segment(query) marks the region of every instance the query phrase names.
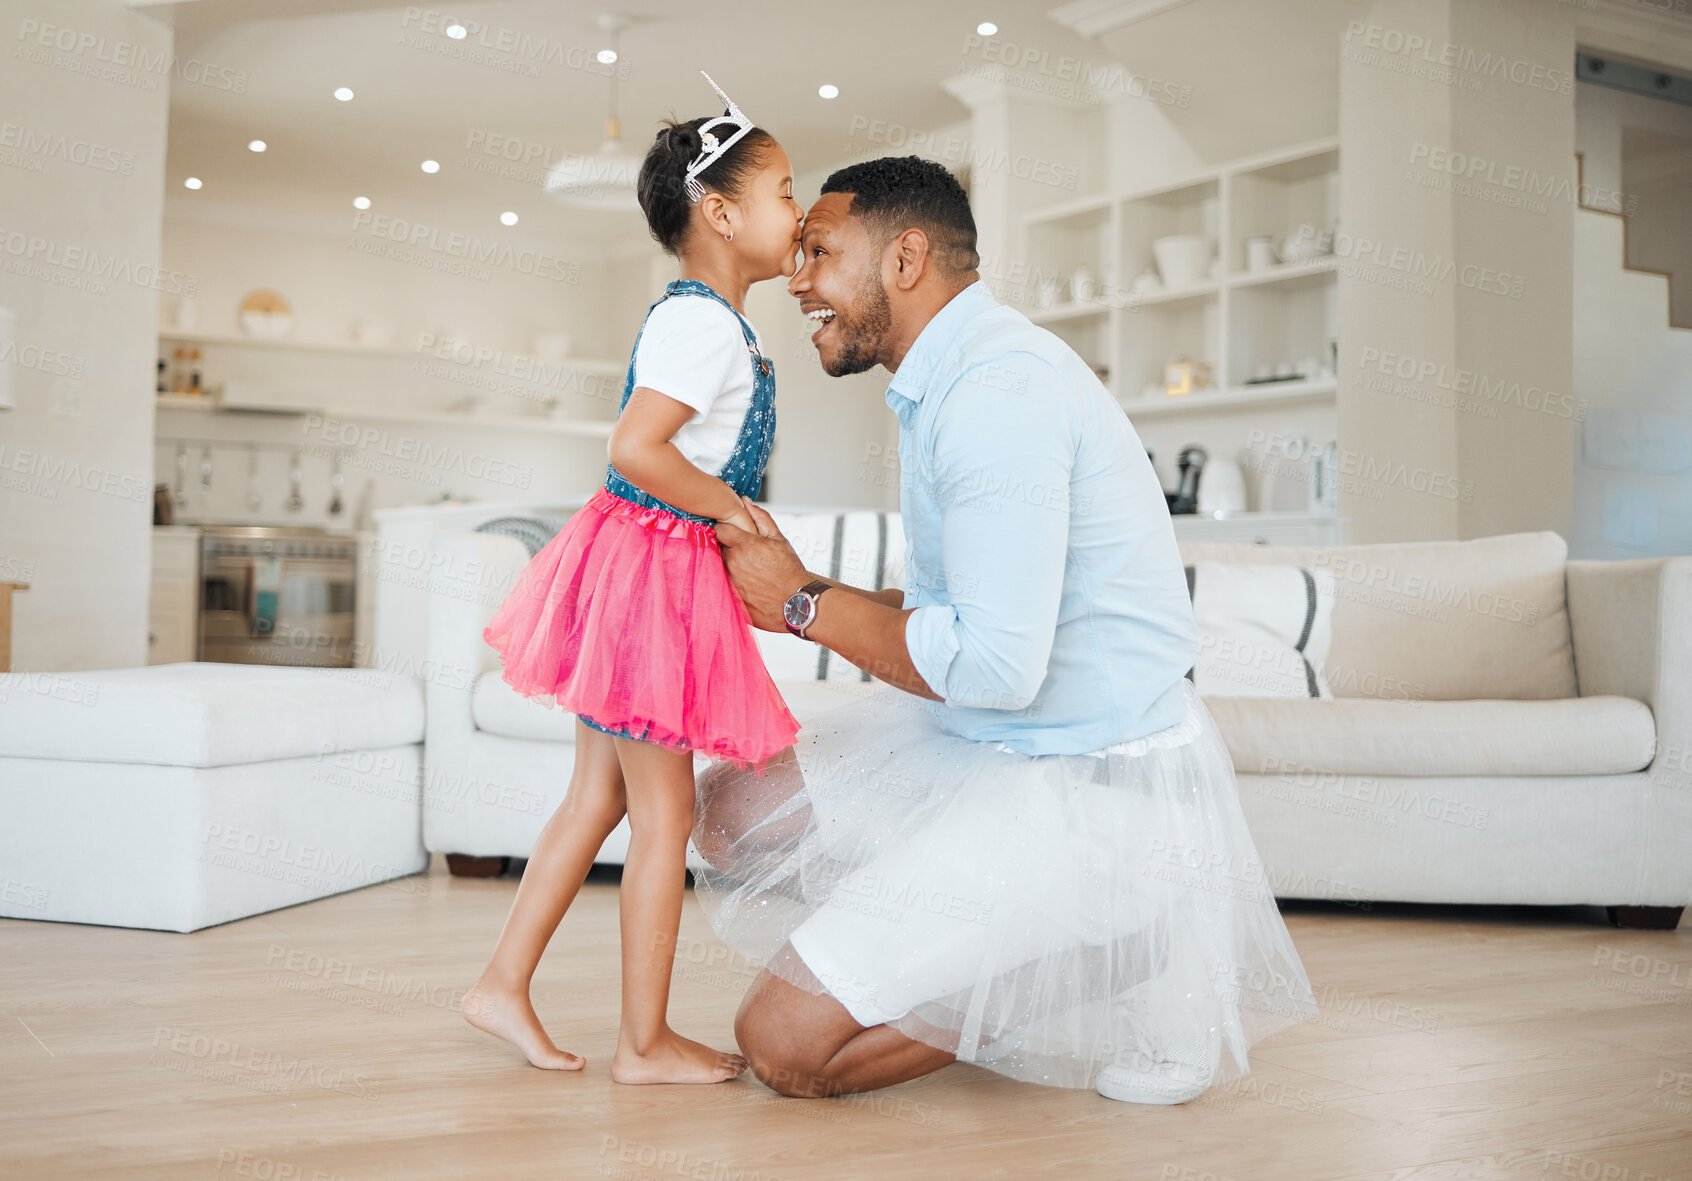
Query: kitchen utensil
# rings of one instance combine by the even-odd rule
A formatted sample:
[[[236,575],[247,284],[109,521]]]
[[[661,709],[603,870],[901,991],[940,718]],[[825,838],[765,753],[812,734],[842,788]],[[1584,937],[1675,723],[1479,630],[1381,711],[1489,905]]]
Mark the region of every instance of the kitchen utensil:
[[[249,479],[246,503],[248,510],[255,513],[259,511],[262,506],[262,499],[258,490],[258,452],[256,446],[249,445]]]
[[[1248,271],[1254,273],[1266,271],[1276,264],[1276,255],[1273,237],[1268,235],[1250,237],[1246,243],[1246,266]]]
[[[1076,268],[1070,279],[1070,297],[1077,302],[1091,302],[1097,294],[1097,283],[1090,269],[1084,264]]]
[[[175,482],[173,492],[173,500],[177,510],[186,510],[187,500],[185,489],[187,477],[188,458],[186,444],[180,442],[177,447],[175,462]]]
[[[211,486],[212,468],[212,458],[210,445],[202,447],[202,455],[200,464],[201,490],[203,494],[209,494]]]
[[[239,311],[239,319],[244,331],[252,336],[265,339],[279,339],[286,336],[292,325],[291,305],[280,293],[270,289],[256,289],[243,298]]]
[[[1212,258],[1212,252],[1209,240],[1201,235],[1172,235],[1153,240],[1152,248],[1157,267],[1165,285],[1174,288],[1198,282],[1205,277]]]
[[[1337,441],[1331,440],[1321,446],[1311,448],[1308,454],[1310,477],[1308,481],[1309,497],[1309,509],[1319,512],[1336,513],[1338,508],[1337,469]]]
[[[1204,448],[1190,444],[1179,453],[1178,462],[1179,479],[1176,493],[1169,510],[1173,514],[1191,514],[1196,512],[1199,493],[1200,478],[1208,456]]]
[[[343,484],[343,478],[341,469],[342,455],[338,450],[332,458],[331,486],[332,490],[327,510],[330,516],[337,516],[342,512],[343,506],[341,491]]]
[[[1204,479],[1196,495],[1196,511],[1200,514],[1209,515],[1246,510],[1246,490],[1243,472],[1238,463],[1224,459],[1215,459],[1206,464]]]
[[[300,512],[304,506],[304,501],[301,491],[301,470],[302,450],[296,449],[292,454],[289,477],[290,487],[290,494],[285,502],[286,509],[291,512]]]

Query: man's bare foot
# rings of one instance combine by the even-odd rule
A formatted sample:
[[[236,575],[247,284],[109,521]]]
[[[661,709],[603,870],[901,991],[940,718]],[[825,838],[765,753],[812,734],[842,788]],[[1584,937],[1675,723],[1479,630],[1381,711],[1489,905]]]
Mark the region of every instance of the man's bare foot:
[[[512,1044],[536,1067],[555,1070],[581,1070],[586,1064],[582,1057],[559,1049],[544,1030],[526,993],[504,991],[479,984],[464,997],[460,1012],[471,1025]]]
[[[722,1053],[666,1029],[644,1053],[636,1053],[621,1037],[609,1071],[614,1082],[622,1084],[704,1084],[722,1082],[735,1078],[747,1069],[747,1061],[738,1054]]]

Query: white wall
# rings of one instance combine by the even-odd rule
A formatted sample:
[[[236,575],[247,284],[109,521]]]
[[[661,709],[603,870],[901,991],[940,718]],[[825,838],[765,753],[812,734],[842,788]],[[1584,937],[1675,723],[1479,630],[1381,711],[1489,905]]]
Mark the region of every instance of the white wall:
[[[1572,260],[1573,100],[1547,71],[1572,72],[1575,30],[1569,9],[1532,0],[1503,0],[1483,5],[1454,0],[1376,0],[1340,48],[1340,124],[1343,212],[1340,285],[1340,446],[1364,477],[1341,485],[1340,511],[1353,520],[1352,541],[1455,539],[1548,528],[1568,535],[1572,499],[1573,415],[1545,412],[1549,390],[1558,408],[1570,408]],[[1437,151],[1443,159],[1484,160],[1501,175],[1529,173],[1569,181],[1564,198],[1536,211],[1512,203],[1521,193],[1485,181],[1462,190],[1447,166],[1432,166]],[[1552,85],[1531,85],[1466,64],[1482,60],[1524,63],[1520,74]],[[1388,380],[1406,392],[1378,393],[1364,383],[1386,364]],[[1436,48],[1431,64],[1402,49],[1413,35]],[[1481,380],[1501,395],[1473,396]]]
[[[0,0],[0,24],[9,40],[0,81],[0,118],[31,134],[42,151],[13,148],[0,177],[0,304],[17,314],[16,350],[0,361],[11,367],[17,408],[0,416],[0,572],[32,588],[15,599],[13,667],[16,672],[140,666],[146,659],[152,487],[152,392],[158,288],[180,288],[184,277],[160,272],[160,223],[172,39],[168,29],[112,0],[57,0],[52,5]]]

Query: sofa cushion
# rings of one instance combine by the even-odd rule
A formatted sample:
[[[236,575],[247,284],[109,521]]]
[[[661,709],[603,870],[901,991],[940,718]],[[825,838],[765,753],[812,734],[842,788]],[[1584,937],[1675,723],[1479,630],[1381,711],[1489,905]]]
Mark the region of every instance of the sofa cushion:
[[[1200,642],[1191,676],[1202,696],[1322,698],[1332,697],[1321,670],[1331,641],[1331,621],[1334,599],[1332,574],[1302,567],[1201,562],[1185,567]]]
[[[1180,546],[1184,562],[1272,563],[1293,564],[1331,572],[1335,581],[1333,636],[1324,672],[1335,696],[1443,700],[1511,699],[1532,700],[1575,697],[1576,687],[1564,586],[1567,545],[1558,534],[1543,531],[1463,541],[1324,547],[1185,542]]]
[[[0,675],[0,756],[196,767],[212,767],[421,743],[425,729],[422,684],[414,677],[371,669],[279,667],[207,662],[186,662],[115,670]]]
[[[845,512],[774,512],[771,517],[809,570],[864,589],[904,588],[906,547],[899,513],[862,510]],[[840,656],[796,636],[756,630],[756,643],[775,681],[826,680],[865,683],[865,675]]]
[[[1558,776],[1631,773],[1644,769],[1652,760],[1657,736],[1651,709],[1633,698],[1600,696],[1547,701],[1387,701],[1344,697],[1328,701],[1264,698],[1211,698],[1206,701],[1240,772],[1289,777],[1310,774],[1345,774],[1420,777],[1447,776]]]

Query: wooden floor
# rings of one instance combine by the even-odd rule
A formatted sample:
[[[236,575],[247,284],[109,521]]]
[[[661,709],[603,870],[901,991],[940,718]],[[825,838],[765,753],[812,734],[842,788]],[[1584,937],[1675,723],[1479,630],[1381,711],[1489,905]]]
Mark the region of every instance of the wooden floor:
[[[589,884],[537,977],[536,1005],[560,1044],[588,1055],[585,1074],[541,1073],[460,1021],[454,1006],[484,960],[514,892],[514,880],[453,880],[437,864],[433,873],[188,935],[0,920],[0,1178],[256,1178],[271,1181],[458,1178],[779,1179],[1150,1178],[1173,1181],[1352,1178],[1586,1178],[1596,1181],[1692,1180],[1692,932],[1623,932],[1603,926],[1601,911],[1286,905],[1286,914],[1324,1015],[1261,1044],[1250,1077],[1178,1109],[1117,1104],[1088,1092],[1035,1088],[965,1065],[855,1101],[788,1101],[748,1080],[712,1087],[616,1087],[607,1075],[617,1016],[616,885]],[[716,941],[688,898],[671,1018],[681,1031],[725,1047],[748,971]]]

